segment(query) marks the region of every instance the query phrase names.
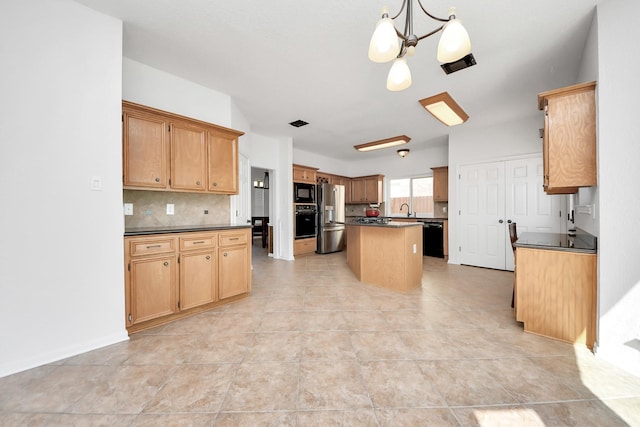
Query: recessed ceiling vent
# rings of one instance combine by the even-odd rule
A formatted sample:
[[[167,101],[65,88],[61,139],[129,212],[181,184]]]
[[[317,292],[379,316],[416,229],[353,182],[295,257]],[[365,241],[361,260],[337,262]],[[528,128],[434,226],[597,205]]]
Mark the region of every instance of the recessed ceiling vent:
[[[471,53],[456,61],[448,63],[441,64],[442,68],[446,74],[450,74],[457,71],[464,69],[471,66],[476,65],[476,61],[472,53]]]
[[[309,123],[302,120],[297,120],[289,123],[292,126],[296,127],[300,127],[304,126],[308,124]]]

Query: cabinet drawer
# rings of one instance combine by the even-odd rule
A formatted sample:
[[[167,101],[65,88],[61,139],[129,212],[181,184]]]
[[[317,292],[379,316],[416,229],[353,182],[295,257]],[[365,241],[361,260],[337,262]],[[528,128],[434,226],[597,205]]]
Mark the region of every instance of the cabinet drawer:
[[[316,251],[316,240],[314,237],[309,239],[299,239],[294,241],[294,255],[299,255],[308,253],[312,253]]]
[[[171,238],[164,238],[162,239],[141,239],[129,240],[129,248],[130,256],[136,256],[160,253],[175,252],[175,239]]]
[[[203,248],[210,248],[215,247],[217,234],[208,234],[206,235],[200,235],[185,237],[181,237],[179,245],[181,251],[186,250],[196,249]]]
[[[247,244],[247,234],[249,233],[242,231],[244,232],[223,233],[219,235],[219,246],[229,246],[243,244]]]

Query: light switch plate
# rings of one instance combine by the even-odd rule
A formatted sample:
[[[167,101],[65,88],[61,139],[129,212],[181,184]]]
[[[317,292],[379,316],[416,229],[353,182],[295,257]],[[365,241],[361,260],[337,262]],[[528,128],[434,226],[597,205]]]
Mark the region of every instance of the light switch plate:
[[[133,215],[133,204],[131,203],[124,203],[124,215],[129,216]]]
[[[91,176],[91,178],[90,183],[91,181],[90,187],[92,191],[101,191],[102,189],[102,181],[100,176]]]
[[[167,204],[166,210],[166,214],[169,215],[174,215],[174,204]]]

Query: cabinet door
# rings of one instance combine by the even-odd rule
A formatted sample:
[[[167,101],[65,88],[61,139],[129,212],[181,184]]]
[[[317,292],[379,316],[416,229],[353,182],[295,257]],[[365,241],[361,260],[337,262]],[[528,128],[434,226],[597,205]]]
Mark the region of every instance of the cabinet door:
[[[309,183],[316,184],[316,170],[298,166],[293,166],[293,182],[304,182]]]
[[[351,202],[356,203],[365,202],[365,181],[362,179],[353,179],[351,182]]]
[[[205,161],[206,157],[205,132],[202,128],[195,127],[180,123],[172,122],[170,126],[171,156],[171,180],[170,185],[173,189],[205,191]]]
[[[216,301],[216,285],[215,250],[211,250],[200,252],[187,252],[180,255],[180,309],[184,310]]]
[[[123,187],[165,188],[168,186],[167,179],[167,140],[166,134],[168,126],[164,118],[150,114],[136,112],[124,108],[123,121]]]
[[[249,290],[249,276],[250,270],[248,250],[248,246],[245,245],[241,246],[220,248],[218,256],[219,262],[219,298],[222,299],[248,292]]]
[[[589,186],[597,184],[595,131],[595,104],[593,92],[583,92],[569,95],[549,98],[546,112],[547,136],[548,186],[552,188]]]
[[[131,311],[128,316],[128,324],[131,325],[171,314],[177,312],[176,289],[176,258],[174,254],[162,257],[133,259],[130,263],[131,303]]]
[[[448,167],[443,167],[441,168],[432,168],[434,173],[433,178],[433,189],[434,201],[443,202],[448,201]]]
[[[379,178],[373,177],[375,178],[368,178],[364,180],[365,196],[365,202],[370,203],[377,203],[381,202],[381,184],[378,179]]]
[[[209,132],[208,135],[208,191],[227,194],[238,194],[238,139],[236,138],[219,135]]]

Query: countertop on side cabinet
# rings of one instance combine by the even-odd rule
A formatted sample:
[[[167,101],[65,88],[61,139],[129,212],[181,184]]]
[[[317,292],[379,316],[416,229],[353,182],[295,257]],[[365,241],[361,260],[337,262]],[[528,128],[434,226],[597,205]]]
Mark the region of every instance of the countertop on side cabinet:
[[[353,226],[381,227],[394,228],[398,228],[416,226],[422,226],[422,223],[414,222],[409,222],[391,221],[387,223],[367,223],[351,222],[347,222],[346,225]]]
[[[567,234],[557,233],[531,232],[526,232],[519,236],[515,244],[516,247],[564,251],[582,253],[597,253],[597,238],[594,236],[581,230],[577,230],[575,236]]]
[[[195,232],[208,231],[225,230],[251,228],[251,224],[242,224],[238,225],[226,224],[216,224],[214,225],[187,225],[165,226],[152,226],[132,227],[125,229],[124,236],[148,235],[172,233]]]

